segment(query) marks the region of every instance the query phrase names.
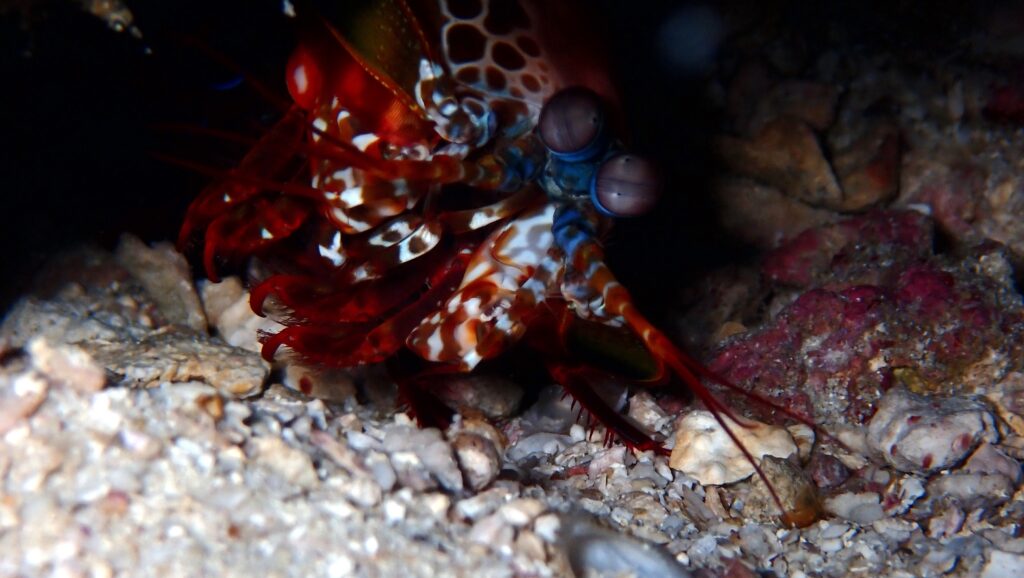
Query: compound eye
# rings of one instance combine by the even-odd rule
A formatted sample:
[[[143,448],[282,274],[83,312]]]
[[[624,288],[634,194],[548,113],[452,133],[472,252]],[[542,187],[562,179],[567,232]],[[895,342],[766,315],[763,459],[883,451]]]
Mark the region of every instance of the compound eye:
[[[548,150],[555,156],[569,161],[586,160],[596,155],[600,150],[603,143],[605,119],[601,99],[591,90],[581,87],[573,87],[562,90],[551,97],[542,110],[538,125],[540,139]]]
[[[323,71],[316,56],[310,48],[301,45],[295,49],[290,58],[287,67],[286,80],[287,88],[295,103],[304,110],[311,110],[318,104],[323,91],[324,82]]]
[[[661,196],[661,180],[654,163],[647,159],[633,154],[620,154],[605,161],[595,175],[591,189],[591,199],[596,208],[604,214],[614,217],[635,217],[643,215],[651,211]]]

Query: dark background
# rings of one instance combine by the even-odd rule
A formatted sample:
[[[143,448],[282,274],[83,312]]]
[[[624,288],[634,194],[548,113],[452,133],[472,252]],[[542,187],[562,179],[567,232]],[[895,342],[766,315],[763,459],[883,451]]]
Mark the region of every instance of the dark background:
[[[208,126],[252,135],[271,122],[279,110],[246,86],[226,90],[218,87],[236,76],[191,40],[226,55],[250,75],[284,97],[283,68],[294,39],[292,23],[281,14],[279,0],[128,1],[144,38],[114,32],[73,1],[0,1],[0,147],[0,190],[3,220],[0,229],[0,308],[23,291],[44,259],[64,247],[90,240],[112,248],[121,232],[134,232],[149,241],[174,238],[188,202],[202,189],[205,177],[154,158],[152,151],[226,167],[243,151],[193,135],[176,134],[154,125]],[[656,314],[674,294],[665,293],[667,285],[684,286],[707,268],[752,257],[715,227],[714,208],[707,196],[707,180],[716,171],[709,155],[708,137],[719,124],[708,104],[705,73],[678,70],[667,63],[656,38],[659,25],[686,3],[606,0],[587,3],[593,13],[588,26],[596,26],[607,41],[611,75],[623,96],[624,112],[634,146],[654,156],[666,170],[667,197],[654,216],[620,225],[609,242],[609,260],[647,309]],[[798,31],[810,51],[840,39],[853,50],[935,45],[937,52],[974,23],[978,8],[961,8],[957,2],[888,2],[730,2],[713,4],[729,25],[729,37],[782,27]],[[728,62],[728,48],[715,63]]]

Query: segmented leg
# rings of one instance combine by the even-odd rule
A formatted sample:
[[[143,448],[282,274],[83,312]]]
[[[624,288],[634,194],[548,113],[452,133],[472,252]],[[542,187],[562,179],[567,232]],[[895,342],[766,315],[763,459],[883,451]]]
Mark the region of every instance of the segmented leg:
[[[548,371],[556,382],[564,388],[566,392],[592,416],[608,428],[609,435],[618,438],[629,448],[639,451],[654,451],[666,456],[670,453],[662,444],[633,424],[612,408],[596,393],[593,384],[602,378],[601,373],[583,366],[552,361],[547,364]]]
[[[342,367],[381,362],[393,355],[403,347],[406,338],[421,320],[437,307],[437,303],[443,301],[455,292],[461,282],[472,253],[469,247],[457,247],[453,255],[444,266],[434,271],[426,281],[422,292],[415,300],[401,308],[379,324],[361,324],[293,325],[276,334],[265,337],[262,353],[265,359],[272,360],[277,350],[283,345],[287,345],[310,361],[331,366]]]

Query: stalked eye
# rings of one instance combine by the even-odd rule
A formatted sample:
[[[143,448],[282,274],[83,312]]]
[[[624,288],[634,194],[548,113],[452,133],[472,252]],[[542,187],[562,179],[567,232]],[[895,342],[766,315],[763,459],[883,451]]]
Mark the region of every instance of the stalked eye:
[[[543,108],[538,124],[540,137],[546,148],[556,157],[569,162],[587,160],[601,152],[605,143],[604,132],[604,113],[600,98],[591,90],[580,87],[573,87],[561,91],[552,96]]]
[[[324,81],[322,69],[313,53],[309,48],[299,45],[292,54],[287,65],[286,82],[288,90],[294,101],[297,105],[305,110],[312,110],[317,104],[322,94]]]
[[[613,217],[636,217],[647,213],[653,209],[661,194],[661,181],[655,165],[647,159],[633,154],[620,154],[605,161],[595,174],[591,189],[591,200],[599,211]]]

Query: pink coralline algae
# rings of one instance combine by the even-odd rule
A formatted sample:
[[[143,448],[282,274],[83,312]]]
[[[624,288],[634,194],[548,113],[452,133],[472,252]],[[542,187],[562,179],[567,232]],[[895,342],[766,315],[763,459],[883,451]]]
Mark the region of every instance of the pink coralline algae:
[[[712,369],[735,383],[766,396],[782,406],[823,424],[846,423],[863,424],[872,416],[883,392],[898,382],[917,392],[976,392],[990,385],[1007,371],[1018,370],[1024,356],[1024,306],[1009,277],[1010,267],[991,267],[992,262],[1007,263],[1000,248],[986,245],[958,254],[937,254],[933,249],[933,226],[929,217],[915,212],[876,212],[804,232],[769,255],[763,263],[762,274],[775,295],[775,302],[786,304],[758,330],[732,337],[711,363]],[[782,417],[752,403],[730,397],[730,402],[744,405],[764,419]]]

